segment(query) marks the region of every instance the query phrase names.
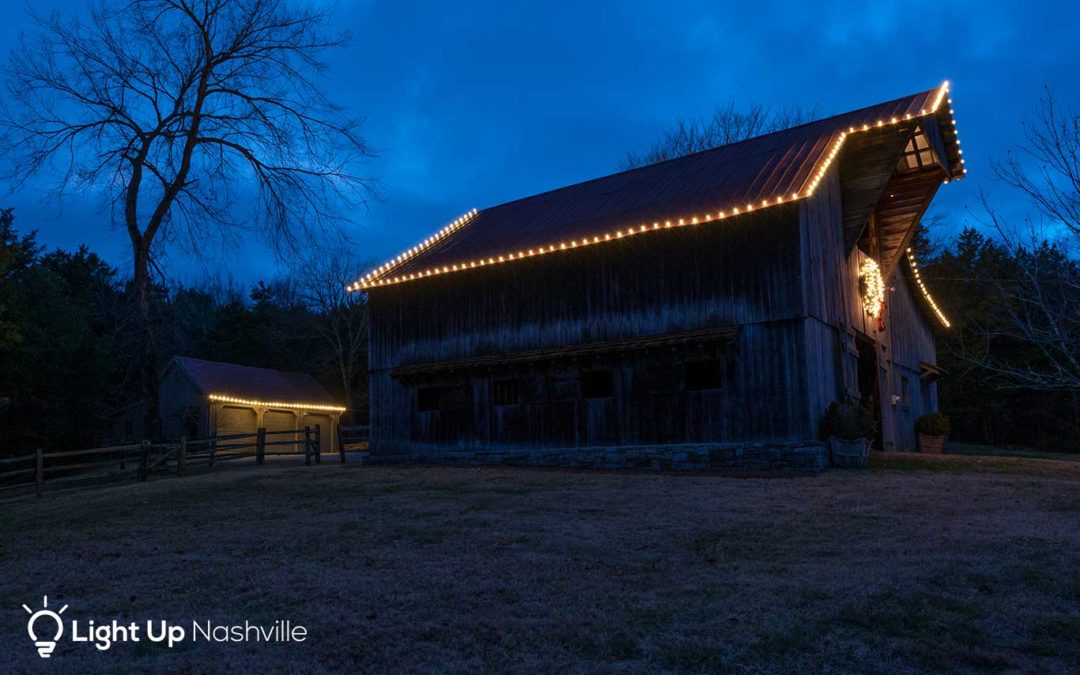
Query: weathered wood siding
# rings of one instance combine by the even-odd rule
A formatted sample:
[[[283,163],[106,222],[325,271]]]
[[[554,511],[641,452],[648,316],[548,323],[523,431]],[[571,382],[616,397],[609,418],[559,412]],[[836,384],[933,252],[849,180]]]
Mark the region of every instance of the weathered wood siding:
[[[838,172],[834,167],[819,185],[814,197],[800,204],[800,267],[806,310],[806,354],[807,392],[809,415],[819,421],[829,404],[858,394],[853,336],[846,328],[850,322],[850,308],[858,290],[851,288],[847,262],[844,255],[843,209]]]
[[[814,434],[801,393],[805,389],[801,320],[744,325],[735,343],[724,349],[722,382],[718,388],[688,392],[684,386],[686,364],[659,349],[610,359],[600,358],[490,374],[471,374],[458,383],[468,388],[465,406],[452,410],[415,411],[416,388],[400,383],[386,373],[373,375],[373,399],[383,403],[374,410],[372,432],[375,443],[400,452],[447,444],[462,448],[501,447],[575,447],[672,443],[709,443],[804,440]],[[599,368],[610,369],[613,374],[613,397],[582,398],[578,373]],[[510,379],[521,383],[521,402],[511,405],[495,405],[492,399],[492,382]]]
[[[865,256],[858,248],[845,256],[842,196],[835,166],[811,199],[711,224],[662,231],[574,250],[376,289],[370,292],[371,332],[369,347],[372,445],[377,451],[422,453],[459,448],[575,447],[675,443],[798,441],[816,438],[821,416],[831,401],[859,399],[858,340],[873,351],[882,404],[882,435],[886,448],[908,448],[910,419],[933,404],[933,390],[925,395],[917,377],[919,361],[933,362],[933,344],[925,318],[902,282],[893,281],[886,331],[879,333],[875,320],[864,313],[858,272]],[[723,363],[719,385],[696,391],[688,388],[685,362],[695,354],[672,348],[468,370],[423,381],[397,379],[394,368],[726,326],[739,326],[733,342],[721,349]],[[589,399],[580,391],[582,371],[611,369],[612,395]],[[453,387],[453,405],[419,410],[421,387]],[[521,394],[512,404],[496,405],[492,389],[497,380],[514,380]],[[890,404],[905,381],[907,406]]]
[[[918,290],[906,277],[906,263],[902,261],[890,277],[888,284],[894,290],[890,293],[887,317],[887,331],[889,339],[891,393],[899,398],[895,403],[889,399],[896,428],[894,440],[896,449],[910,451],[916,448],[914,420],[920,415],[937,409],[937,385],[933,382],[924,382],[920,377],[920,362],[936,364],[935,342],[930,321],[936,321],[922,304],[924,299],[916,297]]]
[[[193,416],[197,435],[206,436],[209,432],[209,408],[205,396],[182,370],[174,365],[167,368],[162,377],[159,386],[159,401],[163,436],[169,439],[176,439],[190,432],[190,429],[186,429],[185,420],[188,416]]]
[[[817,434],[805,397],[804,300],[800,275],[798,210],[794,204],[718,223],[655,233],[568,252],[379,289],[370,293],[372,436],[374,446],[400,451],[443,445],[472,446],[567,446],[761,440],[801,440]],[[680,359],[666,363],[662,350],[584,362],[546,364],[523,372],[468,375],[468,403],[458,410],[417,412],[416,387],[396,380],[390,373],[399,366],[725,326],[740,326],[734,343],[724,349],[723,383],[716,389],[685,392]],[[579,372],[596,366],[612,369],[614,392],[610,398],[586,399],[577,391]],[[492,381],[509,376],[522,380],[522,403],[514,406],[494,406],[490,399]]]
[[[819,186],[813,198],[800,205],[802,265],[808,321],[806,350],[809,410],[819,417],[831,401],[859,399],[857,336],[868,338],[877,352],[879,395],[882,405],[882,440],[886,449],[914,450],[913,420],[920,414],[936,408],[936,386],[923,384],[918,378],[920,362],[935,363],[933,336],[924,309],[912,295],[903,276],[903,261],[885,281],[889,289],[885,331],[878,331],[877,320],[866,314],[859,288],[860,269],[867,256],[857,247],[845,256],[843,241],[843,206],[841,201],[838,169],[834,168]],[[907,404],[893,404],[893,396],[899,396]],[[908,394],[904,393],[905,378]]]
[[[370,367],[374,370],[400,365],[574,344],[708,326],[738,325],[798,316],[802,310],[800,281],[792,272],[798,266],[798,231],[794,207],[782,207],[717,223],[653,233],[569,251],[377,289],[370,293],[372,320]]]

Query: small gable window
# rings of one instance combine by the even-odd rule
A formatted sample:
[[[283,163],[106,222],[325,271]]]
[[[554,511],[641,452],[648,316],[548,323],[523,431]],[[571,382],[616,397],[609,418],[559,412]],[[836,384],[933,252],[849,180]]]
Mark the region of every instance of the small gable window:
[[[931,166],[936,163],[928,140],[920,128],[906,146],[898,168],[900,173],[912,173]]]

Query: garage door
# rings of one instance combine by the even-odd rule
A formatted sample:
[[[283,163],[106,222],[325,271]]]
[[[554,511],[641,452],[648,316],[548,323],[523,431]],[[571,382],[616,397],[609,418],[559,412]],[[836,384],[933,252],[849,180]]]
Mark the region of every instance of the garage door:
[[[263,425],[268,432],[273,431],[296,430],[296,418],[293,412],[285,411],[277,411],[271,410],[264,413],[263,420]]]
[[[254,434],[256,430],[257,416],[253,409],[239,407],[225,406],[217,414],[217,435]]]
[[[321,452],[325,453],[334,451],[334,442],[333,435],[332,420],[329,415],[315,414],[304,414],[300,427],[311,426],[313,434],[315,425],[319,425],[321,437]]]

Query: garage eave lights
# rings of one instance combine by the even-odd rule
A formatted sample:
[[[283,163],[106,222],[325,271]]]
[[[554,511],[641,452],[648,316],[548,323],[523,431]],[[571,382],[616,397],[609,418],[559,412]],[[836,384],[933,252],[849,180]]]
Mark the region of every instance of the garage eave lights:
[[[347,409],[341,406],[296,402],[268,401],[241,398],[218,394],[210,394],[208,397],[210,401],[256,407],[296,409],[335,412],[343,412]]]

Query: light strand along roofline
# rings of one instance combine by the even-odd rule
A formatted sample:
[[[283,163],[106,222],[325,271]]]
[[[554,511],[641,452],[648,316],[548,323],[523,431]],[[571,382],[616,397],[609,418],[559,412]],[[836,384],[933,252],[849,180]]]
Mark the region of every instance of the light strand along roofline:
[[[478,258],[473,260],[441,265],[416,272],[394,276],[387,276],[395,267],[433,245],[472,220],[479,212],[474,209],[422,242],[368,273],[346,289],[350,291],[358,291],[401,283],[438,275],[513,261],[592,245],[665,229],[714,222],[811,197],[850,136],[898,124],[937,113],[948,94],[950,85],[947,79],[939,86],[931,106],[923,109],[916,115],[907,113],[902,117],[893,117],[841,130],[811,170],[802,187],[789,195],[779,194],[770,199],[764,199],[759,202],[733,205],[724,210],[686,217],[665,219],[616,229],[608,232]],[[951,103],[948,98],[950,116],[958,151],[962,155]],[[966,173],[962,156],[960,162],[961,176]]]
[[[249,406],[276,408],[296,408],[304,410],[308,410],[338,412],[343,412],[347,409],[342,406],[296,402],[266,401],[255,399],[246,399],[220,394],[209,394],[208,399],[213,402],[228,403]]]
[[[944,313],[938,306],[922,280],[918,265],[912,250],[909,246],[906,250],[906,255],[915,280],[926,300],[939,320],[945,328],[951,328],[951,324]]]

